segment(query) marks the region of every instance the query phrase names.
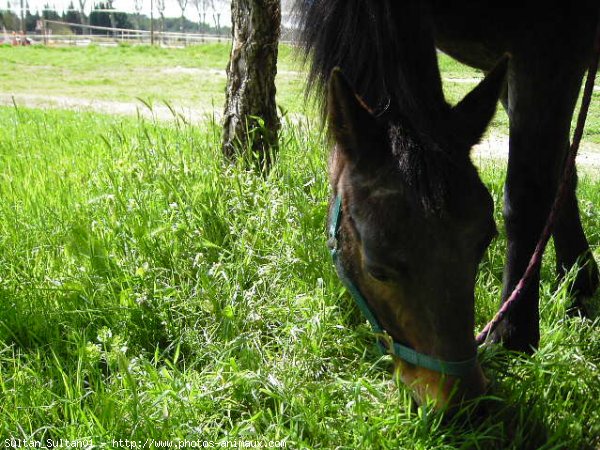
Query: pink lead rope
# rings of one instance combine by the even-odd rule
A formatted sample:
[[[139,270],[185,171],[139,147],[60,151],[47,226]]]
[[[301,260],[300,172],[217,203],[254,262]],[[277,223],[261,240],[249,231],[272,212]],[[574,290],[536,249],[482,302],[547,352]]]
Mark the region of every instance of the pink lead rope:
[[[542,257],[554,227],[558,215],[568,192],[568,188],[574,173],[576,158],[582,137],[589,108],[591,102],[596,74],[598,69],[600,53],[600,16],[599,18],[594,51],[585,86],[581,105],[571,147],[568,154],[560,184],[545,226],[524,274],[510,295],[493,318],[476,337],[477,346],[483,344],[504,318],[514,307],[521,297],[523,292],[530,283],[536,271],[541,265]]]

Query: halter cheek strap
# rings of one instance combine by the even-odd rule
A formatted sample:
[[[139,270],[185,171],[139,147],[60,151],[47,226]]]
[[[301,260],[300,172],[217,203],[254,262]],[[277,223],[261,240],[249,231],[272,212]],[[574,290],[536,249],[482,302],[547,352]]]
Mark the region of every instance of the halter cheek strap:
[[[378,343],[382,353],[388,353],[416,366],[421,367],[448,375],[462,377],[470,373],[477,361],[477,355],[465,361],[446,361],[429,356],[397,342],[384,330],[365,298],[357,287],[348,276],[341,262],[338,240],[340,232],[342,213],[342,196],[338,194],[335,198],[330,217],[328,232],[330,252],[338,275],[340,279],[350,293],[358,307],[370,324],[374,333],[379,336]]]

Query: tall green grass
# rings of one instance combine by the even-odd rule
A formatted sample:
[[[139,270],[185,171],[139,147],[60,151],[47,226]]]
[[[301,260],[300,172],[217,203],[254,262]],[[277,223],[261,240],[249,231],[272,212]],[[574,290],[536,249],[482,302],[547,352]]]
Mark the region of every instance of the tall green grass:
[[[493,380],[490,415],[477,421],[462,414],[450,419],[425,407],[414,408],[407,390],[392,377],[390,360],[377,354],[370,331],[336,277],[324,242],[328,191],[326,176],[327,146],[319,128],[306,121],[283,126],[281,152],[271,173],[265,177],[224,162],[219,152],[219,127],[209,121],[201,126],[84,114],[0,108],[0,437],[28,439],[92,439],[96,446],[111,446],[112,439],[285,440],[287,448],[344,449],[369,448],[443,449],[460,448],[594,448],[600,444],[600,336],[597,322],[564,317],[569,298],[566,285],[556,286],[549,257],[542,288],[542,341],[540,350],[531,358],[509,355],[495,347],[481,355],[487,375]],[[491,316],[498,302],[505,243],[501,236],[492,246],[482,264],[477,287],[477,321],[479,327]],[[600,180],[585,177],[579,186],[584,220],[597,257],[600,238]],[[500,222],[503,169],[491,164],[481,171],[497,202],[496,211]]]

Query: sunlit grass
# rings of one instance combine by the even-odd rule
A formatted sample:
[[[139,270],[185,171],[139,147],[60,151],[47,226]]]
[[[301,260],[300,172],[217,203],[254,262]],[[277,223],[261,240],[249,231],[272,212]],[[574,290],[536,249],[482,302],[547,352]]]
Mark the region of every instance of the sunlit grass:
[[[0,117],[0,377],[0,436],[42,440],[91,438],[96,445],[120,439],[286,440],[288,448],[514,448],[592,448],[600,444],[600,336],[596,322],[564,318],[569,296],[565,286],[556,288],[550,259],[544,271],[541,350],[531,358],[508,356],[499,348],[483,354],[487,375],[494,380],[492,413],[477,424],[460,416],[444,423],[442,415],[414,407],[405,388],[393,380],[388,359],[378,355],[368,326],[361,318],[334,273],[325,244],[327,198],[326,145],[318,127],[306,122],[284,125],[280,155],[271,174],[266,178],[224,162],[219,152],[219,128],[209,121],[197,127],[177,121],[162,123],[89,114],[1,108]],[[496,309],[500,288],[505,242],[497,239],[483,262],[477,286],[477,322],[480,327]],[[583,178],[580,188],[584,221],[597,256],[599,242],[600,180]],[[503,169],[491,164],[481,171],[496,200],[499,225]]]
[[[156,103],[166,101],[179,107],[204,111],[221,110],[225,99],[226,70],[230,49],[229,41],[220,43],[199,45],[176,49],[145,46],[90,47],[20,47],[0,46],[0,94],[24,95],[30,102],[59,103],[65,97],[82,100],[138,103],[138,97]],[[303,92],[304,77],[299,74],[300,64],[295,58],[289,45],[281,44],[278,68],[278,104],[285,109],[304,113]]]
[[[38,106],[60,107],[65,98],[74,99],[86,107],[96,101],[133,103],[143,107],[139,99],[156,104],[167,102],[179,109],[221,114],[225,99],[226,69],[230,48],[229,41],[172,49],[146,46],[90,47],[22,47],[0,46],[0,94],[17,96],[18,102]],[[315,109],[304,102],[306,74],[302,65],[302,58],[293,46],[281,43],[279,50],[277,85],[277,103],[284,111],[312,116]],[[447,100],[454,105],[469,92],[483,76],[482,72],[458,63],[440,52],[438,56]],[[585,142],[600,144],[600,92],[595,92],[585,133]],[[504,135],[508,134],[508,119],[505,112],[500,108],[490,127],[490,133]],[[106,112],[116,112],[105,106]]]

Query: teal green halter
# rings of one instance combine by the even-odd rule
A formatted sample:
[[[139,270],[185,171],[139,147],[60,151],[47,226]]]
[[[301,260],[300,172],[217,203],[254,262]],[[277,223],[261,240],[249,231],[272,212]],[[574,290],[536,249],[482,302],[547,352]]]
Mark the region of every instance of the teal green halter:
[[[383,353],[388,353],[396,356],[411,364],[448,375],[460,377],[465,376],[472,370],[477,361],[477,355],[467,360],[461,361],[444,361],[418,352],[393,340],[385,331],[372,310],[358,288],[347,275],[341,263],[340,257],[340,250],[338,246],[342,214],[342,196],[338,194],[335,198],[331,214],[328,233],[330,250],[336,270],[340,279],[352,296],[362,313],[370,324],[374,333],[381,336],[387,336],[388,339],[379,338],[378,343]]]

